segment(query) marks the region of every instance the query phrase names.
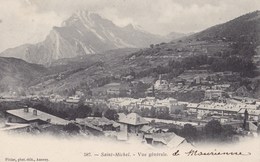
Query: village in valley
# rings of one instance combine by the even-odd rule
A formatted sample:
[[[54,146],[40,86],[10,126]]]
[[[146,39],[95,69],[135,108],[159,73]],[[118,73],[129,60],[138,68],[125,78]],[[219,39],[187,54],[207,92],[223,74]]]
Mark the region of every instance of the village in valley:
[[[0,133],[25,135],[37,137],[44,136],[88,139],[95,141],[100,139],[127,144],[138,144],[150,148],[194,148],[211,144],[233,144],[250,139],[259,139],[260,127],[260,11],[252,11],[243,15],[236,18],[232,17],[239,13],[229,15],[230,9],[224,14],[219,14],[219,5],[212,17],[208,11],[195,15],[199,10],[197,2],[189,8],[190,1],[179,7],[184,12],[180,14],[169,14],[174,8],[169,7],[169,13],[161,7],[164,14],[157,16],[157,2],[132,2],[135,7],[126,5],[127,1],[116,1],[124,7],[117,7],[123,10],[127,8],[129,15],[119,21],[132,20],[131,15],[135,15],[139,19],[138,13],[133,14],[135,8],[146,8],[148,4],[154,5],[155,12],[154,17],[148,11],[140,13],[147,14],[150,20],[146,27],[157,26],[164,32],[163,21],[170,21],[169,30],[173,30],[176,24],[180,28],[191,28],[193,32],[178,33],[172,32],[161,35],[153,34],[130,23],[124,26],[115,23],[106,16],[110,9],[103,11],[103,7],[98,7],[97,13],[83,9],[86,5],[91,7],[88,2],[74,11],[74,0],[68,6],[72,12],[64,15],[60,12],[50,19],[63,18],[59,26],[47,18],[39,26],[33,25],[37,33],[29,32],[27,40],[34,39],[44,23],[48,23],[49,28],[41,32],[45,34],[45,38],[33,43],[23,42],[24,44],[6,46],[0,54]],[[33,2],[29,1],[33,11],[43,14],[29,19],[30,22],[42,18],[44,11],[36,9],[38,5],[46,10],[49,2]],[[16,32],[13,36],[4,35],[3,40],[7,39],[11,42],[15,40],[18,33],[23,32],[19,21]],[[192,14],[179,22],[167,18],[173,16],[185,17],[188,10],[192,10]],[[197,29],[193,28],[204,22],[204,18],[213,20]],[[6,25],[6,34],[12,31],[9,27],[13,22],[5,24],[0,20],[1,25]],[[64,2],[56,3],[59,12]],[[116,5],[110,2],[103,5],[112,5],[112,12]],[[114,12],[117,21],[120,12]],[[207,1],[203,7],[210,8]],[[194,18],[196,22],[186,23]],[[163,2],[160,6],[166,6],[167,3]],[[19,11],[17,17],[26,8]],[[165,14],[167,19],[160,19]],[[146,22],[142,18],[140,22]],[[198,22],[196,18],[201,17]]]
[[[233,92],[232,87],[239,74],[229,71],[210,74],[202,70],[189,70],[172,80],[167,80],[164,75],[159,75],[157,79],[146,78],[139,80],[135,80],[133,76],[124,77],[119,81],[107,84],[102,87],[92,89],[90,93],[84,93],[84,90],[79,89],[75,91],[74,95],[65,97],[55,94],[47,96],[36,95],[26,96],[17,96],[14,91],[5,96],[0,96],[1,108],[5,111],[1,111],[1,124],[0,131],[11,133],[14,132],[34,134],[44,134],[78,136],[90,137],[91,136],[96,136],[108,138],[118,141],[130,142],[134,140],[148,145],[175,148],[183,146],[188,146],[193,147],[200,143],[211,142],[236,142],[244,138],[252,138],[257,137],[259,132],[260,110],[260,100],[248,97],[246,90],[242,87]]]

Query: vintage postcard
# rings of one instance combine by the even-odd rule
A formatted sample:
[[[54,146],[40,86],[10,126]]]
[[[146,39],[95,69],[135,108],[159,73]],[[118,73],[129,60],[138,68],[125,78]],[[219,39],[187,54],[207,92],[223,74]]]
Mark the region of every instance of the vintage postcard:
[[[221,161],[232,162],[260,162],[260,0],[108,0],[0,0],[0,162],[72,162],[149,161],[153,162],[164,161],[217,162]]]

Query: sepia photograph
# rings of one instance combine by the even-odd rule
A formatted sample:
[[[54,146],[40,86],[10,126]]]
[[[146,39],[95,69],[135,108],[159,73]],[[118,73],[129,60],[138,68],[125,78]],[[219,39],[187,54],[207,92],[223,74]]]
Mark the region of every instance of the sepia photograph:
[[[112,162],[116,161],[155,162],[165,161],[194,162],[246,162],[260,162],[260,0],[254,0],[56,0],[0,0],[0,162]]]

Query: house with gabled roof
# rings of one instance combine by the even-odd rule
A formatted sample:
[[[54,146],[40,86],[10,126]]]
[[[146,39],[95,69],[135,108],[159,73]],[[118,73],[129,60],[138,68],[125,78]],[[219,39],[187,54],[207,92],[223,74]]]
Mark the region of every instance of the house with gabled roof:
[[[118,123],[122,124],[121,125],[120,130],[127,129],[127,132],[130,133],[138,133],[139,131],[142,127],[142,126],[147,125],[150,123],[142,117],[136,113],[131,113],[125,116],[120,117]]]
[[[62,125],[66,125],[71,121],[66,120],[56,116],[49,114],[33,108],[23,108],[21,109],[7,110],[6,113],[6,117],[9,123],[22,123],[37,124],[37,125],[41,124],[45,124]]]
[[[146,134],[144,137],[145,140],[147,144],[150,144],[156,146],[166,146],[170,148],[177,148],[183,145],[187,145],[192,146],[192,145],[188,143],[186,139],[180,136],[179,136],[172,132],[169,132],[165,133],[160,133]]]

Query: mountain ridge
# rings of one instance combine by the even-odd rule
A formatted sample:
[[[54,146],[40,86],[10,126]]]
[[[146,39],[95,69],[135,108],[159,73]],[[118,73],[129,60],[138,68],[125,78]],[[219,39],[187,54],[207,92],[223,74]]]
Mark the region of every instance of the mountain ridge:
[[[84,10],[80,10],[73,14],[67,20],[63,21],[61,27],[53,27],[49,34],[44,41],[34,44],[21,45],[16,48],[8,49],[0,54],[0,56],[9,57],[14,57],[22,59],[32,63],[43,64],[50,64],[52,61],[63,58],[71,58],[79,55],[83,55],[99,53],[109,50],[121,48],[142,48],[147,47],[151,44],[166,41],[169,39],[158,35],[152,34],[136,28],[131,24],[124,27],[119,27],[115,25],[111,20],[106,19],[95,13],[89,12]]]
[[[29,89],[36,93],[48,94],[55,93],[65,95],[77,89],[88,89],[99,87],[111,82],[120,82],[130,75],[134,75],[137,81],[143,78],[148,77],[154,80],[158,79],[158,75],[164,74],[171,79],[178,76],[186,70],[198,70],[210,71],[213,73],[228,71],[232,71],[240,74],[240,79],[255,79],[259,78],[259,73],[255,77],[254,68],[252,63],[252,59],[260,54],[258,38],[259,31],[257,27],[260,23],[258,17],[258,13],[249,13],[249,15],[244,15],[234,20],[206,29],[199,33],[172,41],[168,43],[160,43],[151,45],[150,48],[129,50],[115,50],[114,52],[95,55],[79,55],[75,58],[71,58],[55,61],[49,68],[50,73],[38,79],[33,80]],[[231,37],[235,33],[239,33],[239,36],[244,35],[242,38],[247,39],[237,39],[237,36]],[[230,36],[225,35],[227,32]],[[131,28],[131,25],[126,28]],[[54,36],[58,33],[53,33]],[[252,31],[251,29],[257,29]],[[245,29],[250,31],[245,31]]]
[[[31,81],[41,76],[45,75],[48,71],[48,69],[41,65],[33,64],[32,64],[20,59],[8,57],[0,57],[0,92],[21,90],[27,89]]]

